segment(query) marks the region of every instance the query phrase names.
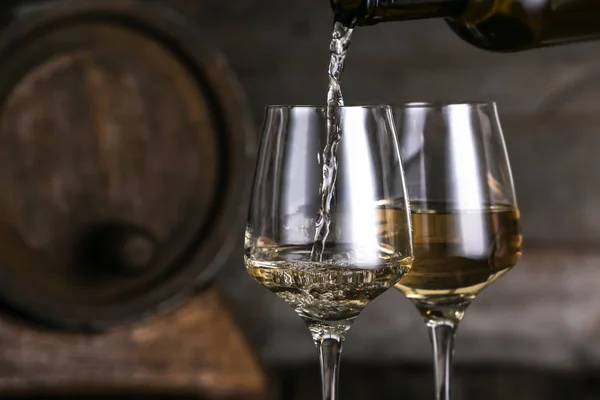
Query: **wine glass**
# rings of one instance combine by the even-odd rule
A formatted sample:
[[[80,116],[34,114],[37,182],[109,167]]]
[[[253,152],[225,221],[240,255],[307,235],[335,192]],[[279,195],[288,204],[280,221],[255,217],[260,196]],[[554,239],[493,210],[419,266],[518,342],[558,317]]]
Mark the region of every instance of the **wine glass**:
[[[412,234],[410,228],[410,217],[397,139],[390,106],[321,107],[317,106],[269,106],[267,110],[261,139],[245,236],[245,265],[251,276],[290,305],[308,326],[319,353],[324,400],[337,399],[337,380],[342,343],[351,325],[368,303],[398,282],[412,264]],[[388,201],[389,197],[398,199],[393,205]]]
[[[412,270],[395,286],[413,302],[426,322],[433,347],[435,370],[435,391],[437,400],[449,400],[451,395],[451,369],[454,335],[466,309],[478,293],[513,267],[520,260],[522,240],[519,223],[519,216],[509,161],[495,103],[430,104],[426,103],[412,103],[393,108],[410,202],[413,229],[414,259]]]

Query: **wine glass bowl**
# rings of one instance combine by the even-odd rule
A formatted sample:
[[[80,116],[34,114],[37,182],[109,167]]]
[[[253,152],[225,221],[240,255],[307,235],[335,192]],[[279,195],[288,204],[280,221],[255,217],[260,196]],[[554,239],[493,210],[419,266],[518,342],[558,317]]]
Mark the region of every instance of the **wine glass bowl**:
[[[519,222],[519,215],[509,161],[495,103],[464,103],[446,104],[413,103],[393,108],[397,128],[411,210],[415,256],[411,272],[401,279],[396,285],[415,305],[427,323],[434,346],[434,356],[436,364],[436,399],[450,400],[450,363],[452,355],[454,333],[468,306],[481,291],[516,265],[521,256],[522,238]]]
[[[253,278],[289,304],[306,323],[320,352],[325,398],[334,398],[336,381],[330,371],[337,371],[342,340],[354,320],[368,303],[398,282],[412,265],[412,232],[410,228],[410,215],[399,150],[391,109],[386,106],[327,107],[323,106],[272,106],[267,108],[256,168],[245,237],[245,262],[247,270]],[[338,129],[331,129],[333,122]]]

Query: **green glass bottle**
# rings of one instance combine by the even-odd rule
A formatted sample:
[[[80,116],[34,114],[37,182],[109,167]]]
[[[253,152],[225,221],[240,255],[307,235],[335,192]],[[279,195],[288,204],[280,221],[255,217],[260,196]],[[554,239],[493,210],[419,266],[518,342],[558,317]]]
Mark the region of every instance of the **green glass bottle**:
[[[370,25],[384,22],[431,18],[444,18],[453,30],[464,40],[480,48],[498,52],[512,52],[545,46],[600,38],[600,0],[330,0],[337,19],[347,25]]]

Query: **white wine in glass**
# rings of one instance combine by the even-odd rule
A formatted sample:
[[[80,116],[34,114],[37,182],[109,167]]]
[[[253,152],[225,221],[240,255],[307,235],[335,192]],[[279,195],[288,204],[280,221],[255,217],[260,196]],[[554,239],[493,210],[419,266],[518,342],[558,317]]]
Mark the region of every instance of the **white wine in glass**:
[[[398,282],[412,265],[412,232],[410,228],[410,215],[399,150],[391,109],[386,106],[331,107],[325,106],[272,106],[267,109],[256,169],[245,238],[245,264],[250,275],[258,282],[289,304],[308,326],[319,352],[323,385],[323,399],[330,400],[337,399],[337,373],[343,340],[353,322],[368,303]],[[332,147],[330,119],[333,115],[339,129],[335,132],[338,139]],[[322,149],[333,151],[327,161]],[[393,205],[384,200],[392,197],[398,199]]]
[[[414,245],[414,260],[412,270],[396,285],[415,305],[425,320],[428,327],[434,350],[436,400],[449,400],[451,395],[451,364],[455,331],[467,308],[481,291],[516,265],[521,256],[522,238],[519,221],[520,215],[517,205],[510,166],[495,103],[435,104],[415,103],[393,108],[404,165],[405,179],[410,200]]]

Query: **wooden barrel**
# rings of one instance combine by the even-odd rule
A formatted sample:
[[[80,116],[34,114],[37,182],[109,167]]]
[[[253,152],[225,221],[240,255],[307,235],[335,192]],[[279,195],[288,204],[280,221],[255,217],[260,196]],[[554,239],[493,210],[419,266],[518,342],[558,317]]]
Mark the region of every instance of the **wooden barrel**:
[[[254,155],[255,133],[241,91],[224,58],[186,17],[173,11],[166,2],[142,0],[0,1],[0,300],[0,398],[82,398],[156,398],[265,399],[265,382],[261,367],[217,290],[208,284],[236,244],[241,245],[248,185]]]
[[[253,126],[236,82],[222,56],[185,18],[158,2],[128,0],[64,1],[3,2],[0,38],[0,296],[5,306],[28,318],[56,328],[84,331],[97,331],[171,306],[193,288],[208,282],[236,243],[240,243],[254,144]]]

